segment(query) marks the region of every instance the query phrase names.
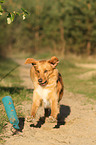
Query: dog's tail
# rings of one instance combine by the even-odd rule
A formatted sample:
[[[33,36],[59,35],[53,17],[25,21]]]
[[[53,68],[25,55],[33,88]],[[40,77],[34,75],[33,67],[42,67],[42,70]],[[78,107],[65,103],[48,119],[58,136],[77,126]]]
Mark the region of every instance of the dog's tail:
[[[64,92],[64,87],[62,78],[60,73],[58,73],[57,86],[57,92],[59,99],[58,97],[58,102],[61,100]]]

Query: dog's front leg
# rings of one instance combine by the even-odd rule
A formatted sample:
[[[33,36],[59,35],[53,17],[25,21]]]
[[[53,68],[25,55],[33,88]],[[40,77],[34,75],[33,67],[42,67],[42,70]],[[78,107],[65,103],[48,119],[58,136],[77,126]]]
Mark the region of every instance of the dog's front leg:
[[[51,103],[51,114],[48,119],[47,121],[50,122],[56,122],[57,120],[57,116],[59,112],[59,107],[58,102],[56,98],[54,98],[50,101]]]
[[[31,112],[31,116],[34,117],[35,117],[37,111],[39,106],[40,106],[41,102],[41,99],[37,92],[34,91],[33,96],[33,102]]]
[[[31,116],[29,116],[27,117],[27,121],[32,121],[35,117],[37,111],[41,103],[41,99],[38,94],[34,92],[33,95],[33,102],[31,110]]]
[[[51,106],[51,116],[56,119],[57,119],[57,116],[59,112],[59,107],[57,99],[53,98],[55,99],[52,99]]]
[[[32,105],[31,114],[31,116],[35,118],[35,116],[39,106],[40,106],[40,100],[36,100],[38,101],[34,101]]]

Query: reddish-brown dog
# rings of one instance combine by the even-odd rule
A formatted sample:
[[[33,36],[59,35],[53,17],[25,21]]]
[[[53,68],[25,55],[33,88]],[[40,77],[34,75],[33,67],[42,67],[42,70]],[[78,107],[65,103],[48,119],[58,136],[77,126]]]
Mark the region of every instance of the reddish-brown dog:
[[[25,64],[29,64],[31,63],[33,65],[30,71],[30,75],[34,86],[33,99],[33,101],[31,113],[31,118],[34,118],[36,114],[37,110],[41,103],[42,103],[45,109],[51,108],[51,115],[49,116],[49,120],[52,122],[56,120],[59,112],[59,107],[58,102],[62,99],[63,93],[63,83],[62,78],[60,74],[56,68],[56,67],[59,62],[58,58],[54,56],[49,60],[42,60],[38,61],[32,58],[27,58],[27,61],[26,59]]]

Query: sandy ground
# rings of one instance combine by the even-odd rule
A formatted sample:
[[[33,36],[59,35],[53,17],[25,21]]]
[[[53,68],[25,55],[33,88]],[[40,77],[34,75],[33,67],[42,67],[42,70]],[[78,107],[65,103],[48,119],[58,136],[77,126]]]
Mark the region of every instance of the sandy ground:
[[[87,80],[93,78],[91,77],[96,77],[96,64],[84,64],[76,63],[75,65],[78,67],[86,68],[90,70],[89,71],[85,73],[78,76],[79,79]]]
[[[34,125],[32,122],[28,122],[24,121],[24,118],[21,118],[20,120],[22,131],[23,132],[16,132],[16,134],[10,131],[11,126],[9,123],[6,130],[5,135],[6,143],[5,141],[4,145],[51,145],[96,145],[96,101],[90,100],[89,100],[83,96],[78,94],[74,95],[66,90],[65,91],[63,98],[60,103],[60,113],[59,118],[57,123],[47,123],[46,119],[43,116],[43,107],[39,108]],[[30,81],[29,74],[29,67],[31,66],[26,66],[22,65],[20,68],[21,73],[20,74],[24,82],[23,86],[24,85],[29,88],[30,88],[30,84],[32,87],[31,79]],[[27,111],[31,109],[31,104],[28,102],[23,102],[21,106],[23,111],[24,110],[25,110],[27,115]],[[20,64],[23,64],[23,60],[22,63]]]
[[[79,64],[81,63],[76,63],[76,66],[85,68],[94,69],[96,70],[96,64],[81,64],[83,63]]]

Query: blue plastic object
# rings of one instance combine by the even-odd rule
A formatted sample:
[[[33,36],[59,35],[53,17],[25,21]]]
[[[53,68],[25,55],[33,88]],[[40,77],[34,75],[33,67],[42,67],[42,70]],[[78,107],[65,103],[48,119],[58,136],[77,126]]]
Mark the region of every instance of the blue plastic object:
[[[2,99],[3,105],[4,103],[5,110],[7,114],[9,120],[12,125],[13,123],[13,127],[16,129],[20,129],[18,125],[19,123],[19,122],[16,112],[13,102],[11,96],[6,96]]]

